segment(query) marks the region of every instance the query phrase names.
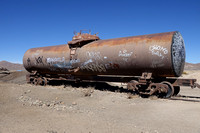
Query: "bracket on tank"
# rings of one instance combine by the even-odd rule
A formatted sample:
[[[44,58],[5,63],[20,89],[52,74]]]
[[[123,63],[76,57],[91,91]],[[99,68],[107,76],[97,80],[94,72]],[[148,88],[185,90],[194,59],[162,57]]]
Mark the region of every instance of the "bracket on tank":
[[[152,73],[144,72],[143,72],[141,77],[139,78],[139,82],[146,82],[147,79],[151,79],[152,77]]]

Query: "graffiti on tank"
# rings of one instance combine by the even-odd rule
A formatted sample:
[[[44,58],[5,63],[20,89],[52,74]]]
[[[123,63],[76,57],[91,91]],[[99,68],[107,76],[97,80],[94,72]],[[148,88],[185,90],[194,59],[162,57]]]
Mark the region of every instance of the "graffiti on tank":
[[[121,58],[126,62],[128,62],[128,58]]]
[[[119,58],[120,56],[123,57],[129,57],[134,53],[132,52],[127,52],[127,50],[122,50],[124,51],[119,51]]]
[[[132,52],[127,52],[126,48],[125,50],[119,51],[119,52],[118,56],[123,58],[121,59],[126,62],[128,62],[129,57],[134,53]]]
[[[46,63],[48,63],[50,65],[49,68],[51,71],[62,71],[62,70],[64,67],[65,62],[65,58],[63,57],[57,57],[49,58],[51,57],[47,58],[46,59]]]
[[[60,58],[61,57],[57,58],[56,57],[54,58],[47,58],[46,61],[48,64],[52,64],[61,63],[65,62],[65,58],[64,57]]]
[[[85,70],[95,72],[106,72],[106,69],[104,65],[102,64],[94,63],[90,63],[92,64],[88,64],[80,67],[81,70]]]
[[[87,65],[89,63],[93,62],[92,59],[89,59],[89,60],[83,63],[83,65]]]
[[[156,45],[152,45],[154,46],[150,46],[149,49],[149,51],[153,54],[151,55],[156,55],[160,57],[162,58],[160,59],[164,59],[166,57],[164,55],[168,54],[168,52],[167,48],[166,48],[162,46]]]
[[[80,59],[73,59],[68,62],[72,64],[73,64],[81,62],[80,61]]]
[[[74,59],[70,60],[67,62],[65,61],[65,57],[61,57],[55,58],[57,57],[53,58],[47,58],[46,61],[50,66],[53,66],[49,68],[52,68],[50,69],[56,68],[56,70],[63,71],[67,71],[64,69],[72,69],[75,67],[72,65],[80,62],[80,59]]]
[[[36,65],[41,64],[43,64],[44,66],[43,60],[43,56],[40,57],[40,55],[37,59],[35,56]]]
[[[87,58],[97,60],[102,60],[102,57],[100,52],[87,51],[86,54]]]
[[[52,65],[56,68],[61,68],[64,69],[62,68],[70,69],[73,67],[70,65],[65,65],[61,63],[59,63],[57,64]]]

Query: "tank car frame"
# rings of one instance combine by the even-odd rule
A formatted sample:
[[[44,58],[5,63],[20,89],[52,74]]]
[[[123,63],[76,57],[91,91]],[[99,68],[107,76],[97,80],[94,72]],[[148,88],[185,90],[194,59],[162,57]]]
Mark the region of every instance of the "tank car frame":
[[[36,85],[46,85],[53,80],[59,80],[81,82],[87,81],[92,82],[120,82],[127,83],[127,88],[140,95],[147,96],[156,95],[159,97],[169,98],[174,95],[178,94],[180,90],[180,86],[200,87],[196,82],[196,79],[183,79],[179,78],[183,72],[185,60],[185,51],[183,39],[179,32],[171,32],[139,36],[106,40],[100,40],[99,36],[88,34],[82,34],[81,32],[73,37],[72,41],[68,41],[68,48],[64,45],[30,49],[25,53],[23,61],[24,67],[31,73],[27,75],[27,82]],[[99,53],[104,53],[101,58]],[[127,51],[131,49],[134,51]],[[68,55],[64,54],[68,53]]]
[[[196,83],[196,79],[189,79],[169,78],[166,77],[162,78],[153,78],[151,73],[144,72],[141,76],[116,76],[118,75],[112,76],[107,76],[103,75],[95,76],[77,76],[65,74],[55,74],[51,75],[47,74],[43,75],[40,74],[35,71],[36,72],[31,73],[27,75],[27,83],[33,84],[36,85],[46,85],[51,81],[72,81],[77,83],[84,82],[115,82],[126,83],[127,85],[127,89],[130,90],[139,95],[146,96],[150,96],[155,95],[161,98],[169,98],[178,94],[180,90],[180,86],[187,86],[193,88],[197,87],[200,88],[200,84]]]

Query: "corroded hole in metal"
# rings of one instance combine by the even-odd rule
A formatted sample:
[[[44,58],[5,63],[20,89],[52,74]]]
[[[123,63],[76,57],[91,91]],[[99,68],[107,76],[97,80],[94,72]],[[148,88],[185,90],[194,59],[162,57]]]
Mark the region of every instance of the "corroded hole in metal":
[[[173,36],[172,45],[172,58],[173,68],[176,76],[179,76],[177,77],[181,76],[182,73],[184,69],[185,61],[185,48],[184,41],[180,33],[181,32],[175,32]]]

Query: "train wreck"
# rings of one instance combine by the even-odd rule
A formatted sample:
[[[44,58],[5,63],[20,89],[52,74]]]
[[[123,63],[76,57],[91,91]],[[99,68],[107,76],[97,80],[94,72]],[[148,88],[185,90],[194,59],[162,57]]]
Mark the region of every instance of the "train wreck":
[[[127,83],[127,88],[140,95],[144,95],[148,96],[155,95],[163,98],[168,98],[179,93],[180,89],[180,86],[190,86],[193,88],[200,87],[196,82],[196,79],[183,79],[179,78],[183,73],[185,61],[185,47],[183,39],[179,32],[175,31],[176,32],[170,32],[137,36],[118,38],[114,39],[100,40],[99,36],[80,32],[76,34],[68,44],[54,46],[35,48],[30,49],[24,54],[23,63],[26,70],[31,73],[27,77],[27,82],[36,85],[45,85],[52,80],[61,80],[81,82],[87,81],[110,82],[122,82]]]

